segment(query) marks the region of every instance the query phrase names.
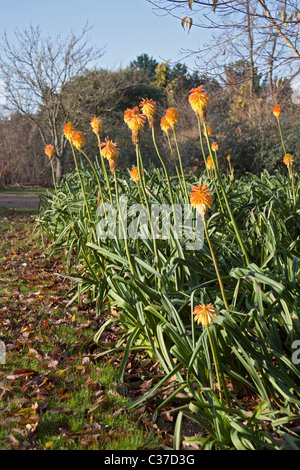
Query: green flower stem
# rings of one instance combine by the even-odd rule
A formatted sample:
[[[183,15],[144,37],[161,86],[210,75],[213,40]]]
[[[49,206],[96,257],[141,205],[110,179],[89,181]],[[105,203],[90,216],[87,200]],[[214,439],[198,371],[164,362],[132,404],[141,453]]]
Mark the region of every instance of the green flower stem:
[[[213,340],[211,336],[210,329],[209,325],[207,328],[207,332],[211,349],[215,366],[218,384],[219,386],[219,396],[220,400],[223,400],[222,387],[223,384],[223,387],[226,401],[228,406],[230,406],[230,403],[224,377],[222,372],[221,374],[219,367],[219,363],[217,359],[217,355],[215,349]]]
[[[82,179],[80,173],[76,157],[75,153],[74,148],[71,142],[70,143],[74,159],[75,165],[79,179],[81,186],[85,203],[88,216],[89,222],[91,222],[91,217],[88,204],[87,202],[85,190]]]
[[[217,186],[214,173],[214,169],[212,169],[211,172],[212,173],[212,177],[216,191],[217,196],[220,206],[222,214],[225,215],[225,211],[224,208]]]
[[[104,159],[101,153],[100,141],[100,137],[101,136],[97,135],[99,150],[99,151],[101,162],[103,172],[106,183],[111,205],[113,205],[113,201],[110,184],[109,185],[109,180],[105,164]]]
[[[156,141],[155,134],[155,130],[153,125],[152,127],[152,135],[153,141],[156,151],[157,154],[161,162],[166,178],[168,186],[170,196],[170,200],[173,207],[174,205],[174,201],[170,179],[166,166],[164,160],[161,155],[158,148]]]
[[[116,192],[116,198],[118,209],[120,222],[122,226],[122,228],[124,235],[124,239],[125,249],[130,269],[133,275],[134,273],[135,275],[135,271],[133,266],[129,248],[127,234],[125,228],[123,217],[123,216],[120,209],[119,202],[119,194],[117,177],[116,170],[114,173],[115,190]]]
[[[91,167],[93,172],[95,175],[97,181],[100,194],[102,203],[104,202],[102,190],[101,184],[98,173],[97,172],[92,162],[88,156],[81,150],[82,155],[87,159]]]
[[[244,257],[246,267],[247,266],[251,263],[250,262],[249,257],[245,247],[238,228],[233,214],[231,209],[227,195],[217,166],[215,161],[211,147],[210,142],[207,131],[206,123],[204,121],[204,126],[206,133],[206,137],[209,150],[215,171],[222,193],[229,215],[235,231],[238,241]]]
[[[205,233],[206,237],[209,247],[216,273],[221,292],[223,300],[225,307],[229,314],[229,307],[227,301],[223,284],[219,271],[217,262],[210,239],[208,232],[205,216],[205,214],[203,220]]]
[[[201,126],[201,122],[199,116],[197,116],[198,124],[199,134],[200,144],[204,161],[206,170],[209,179],[209,172],[207,166],[207,162],[204,149],[203,142]]]
[[[54,168],[52,159],[50,159],[51,166],[52,172],[53,181],[56,194],[58,201],[59,199],[59,197],[56,183],[55,176]]]
[[[287,154],[284,142],[282,131],[279,118],[277,118],[278,125],[281,141],[284,153],[285,156]]]
[[[139,144],[136,144],[136,150],[137,164],[142,193],[144,198],[148,214],[152,237],[154,250],[154,254],[155,262],[157,266],[159,273],[160,271],[159,260],[157,246],[157,242],[153,232],[153,228],[152,224],[151,213],[150,207],[145,187],[145,177],[143,169],[142,158],[141,156]]]
[[[180,166],[182,176],[184,187],[186,199],[187,205],[189,202],[189,195],[188,193],[186,181],[183,169],[182,161],[180,152],[177,138],[176,133],[174,128],[173,130],[174,136],[176,148],[177,150],[178,158]]]
[[[167,132],[167,137],[171,154],[174,164],[177,176],[182,192],[184,192],[184,188],[182,182],[182,181],[177,164],[176,160],[171,143],[170,138],[168,133]]]

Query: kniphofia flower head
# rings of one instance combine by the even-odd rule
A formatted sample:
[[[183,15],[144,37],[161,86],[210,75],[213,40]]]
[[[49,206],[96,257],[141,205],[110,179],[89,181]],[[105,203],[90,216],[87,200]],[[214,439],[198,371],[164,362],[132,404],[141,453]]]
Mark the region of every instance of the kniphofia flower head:
[[[230,162],[231,158],[229,154],[227,157],[228,162]]]
[[[145,100],[144,98],[140,104],[140,105],[142,113],[148,118],[148,120],[150,128],[152,128],[154,125],[154,117],[156,110],[156,102],[151,99],[146,98]]]
[[[171,107],[166,110],[165,118],[170,127],[174,130],[175,126],[177,123],[179,119],[179,114],[177,109],[173,107]]]
[[[190,197],[190,201],[193,207],[197,210],[201,212],[202,213],[203,209],[205,214],[207,210],[212,207],[213,203],[213,198],[211,192],[208,187],[204,184],[196,184],[191,190]]]
[[[94,133],[98,136],[99,136],[102,130],[102,122],[100,118],[95,116],[91,118],[91,120],[90,124]]]
[[[194,319],[197,324],[202,324],[204,328],[208,328],[213,322],[217,316],[217,312],[213,305],[214,304],[208,303],[210,304],[197,305],[194,310],[193,313],[195,315]]]
[[[112,159],[113,160],[117,159],[119,154],[119,149],[117,148],[117,144],[115,143],[111,140],[109,140],[109,137],[106,137],[105,142],[101,142],[99,145],[100,147],[104,147],[101,149],[101,154],[104,158],[108,159],[108,161]]]
[[[196,88],[192,88],[190,91],[189,102],[193,110],[200,119],[202,123],[203,122],[206,121],[207,109],[207,108],[209,101],[209,97],[202,84]]]
[[[80,151],[81,151],[83,146],[84,146],[85,142],[85,137],[83,133],[79,131],[74,131],[72,135],[72,139],[71,140],[73,145]]]
[[[218,142],[214,142],[211,144],[211,148],[214,152],[218,151],[219,147],[217,143]]]
[[[286,154],[283,158],[283,162],[287,167],[291,167],[293,164],[294,160],[291,154]]]
[[[64,135],[71,143],[73,133],[75,132],[75,128],[73,124],[70,122],[69,122],[65,124],[64,129]]]
[[[55,149],[53,145],[49,144],[45,146],[44,150],[45,154],[49,157],[50,161],[51,161],[55,152]]]
[[[274,116],[278,119],[280,116],[282,112],[282,108],[279,105],[275,105],[273,108],[273,112]]]
[[[161,128],[166,134],[167,136],[171,130],[171,127],[167,120],[165,116],[161,118],[161,124],[160,122]]]
[[[213,170],[214,168],[211,156],[209,155],[206,161],[206,166],[208,170]]]
[[[124,116],[124,120],[127,125],[132,132],[132,140],[134,144],[140,143],[139,142],[139,134],[144,125],[146,121],[146,115],[140,112],[139,108],[140,107],[136,106],[134,108],[130,109],[129,108],[125,111]]]
[[[133,181],[137,184],[139,183],[140,177],[139,179],[139,174],[138,167],[133,167],[130,172],[130,176]],[[142,175],[142,171],[141,169],[141,173]]]

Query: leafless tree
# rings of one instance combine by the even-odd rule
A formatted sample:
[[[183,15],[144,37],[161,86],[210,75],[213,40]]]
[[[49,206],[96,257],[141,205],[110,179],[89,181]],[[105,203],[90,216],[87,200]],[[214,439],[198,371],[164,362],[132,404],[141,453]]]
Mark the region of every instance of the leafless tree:
[[[250,75],[254,78],[254,66],[258,67],[262,75],[268,75],[273,88],[273,80],[275,75],[294,76],[299,73],[300,67],[300,5],[299,0],[211,0],[207,1],[195,0],[147,0],[158,14],[169,14],[178,19],[186,30],[197,27],[210,30],[212,39],[199,50],[188,50],[182,51],[187,55],[195,54],[196,58],[196,64],[202,73],[218,75],[221,80],[225,65],[236,60],[242,60],[249,65]]]
[[[40,27],[31,26],[21,31],[16,30],[14,40],[10,40],[7,34],[5,33],[0,44],[0,79],[5,87],[6,108],[11,112],[19,112],[36,126],[44,144],[50,143],[54,145],[56,153],[56,180],[60,183],[63,172],[66,145],[66,141],[63,134],[63,127],[73,113],[76,102],[70,102],[69,97],[66,98],[68,87],[74,78],[86,71],[89,66],[93,65],[104,53],[103,49],[96,49],[88,45],[88,33],[90,28],[87,24],[78,35],[72,32],[65,39],[59,35],[55,37],[43,37]]]

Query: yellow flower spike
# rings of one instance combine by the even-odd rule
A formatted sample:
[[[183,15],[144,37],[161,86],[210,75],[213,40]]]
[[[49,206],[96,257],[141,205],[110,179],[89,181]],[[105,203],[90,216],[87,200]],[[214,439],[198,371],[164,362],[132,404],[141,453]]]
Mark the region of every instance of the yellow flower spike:
[[[161,120],[160,124],[161,128],[166,134],[168,137],[170,130],[171,132],[171,128],[172,129],[165,116],[161,118]]]
[[[294,160],[291,154],[286,154],[283,158],[283,162],[287,167],[291,167],[293,164]]]
[[[198,184],[194,186],[193,186],[190,193],[190,199],[191,205],[202,213],[202,209],[204,208],[204,213],[210,208],[212,207],[213,203],[213,198],[211,192],[208,187],[204,184]]]
[[[214,168],[212,160],[210,155],[209,155],[206,161],[206,166],[208,170],[214,170]]]
[[[45,154],[49,157],[50,161],[51,161],[55,152],[55,149],[53,145],[49,144],[45,146],[44,150]]]
[[[156,110],[156,102],[151,99],[146,98],[145,100],[144,98],[140,104],[140,105],[142,113],[147,117],[149,123],[149,127],[152,128],[154,125],[154,117]]]
[[[71,139],[72,143],[77,149],[77,150],[81,151],[85,143],[85,137],[83,133],[79,131],[74,131]]]
[[[139,183],[139,174],[138,167],[133,167],[131,171],[130,172],[130,176],[133,181],[137,184]],[[141,169],[141,174],[143,174],[142,170]]]
[[[91,120],[90,124],[94,133],[98,136],[99,136],[102,130],[102,122],[100,118],[95,116],[91,118]]]
[[[75,128],[73,124],[70,122],[69,122],[65,124],[64,129],[64,135],[71,143],[73,133],[75,132]]]
[[[189,102],[193,110],[200,119],[201,123],[202,122],[206,121],[207,108],[209,101],[209,97],[202,84],[196,88],[192,88],[190,91]]]
[[[273,113],[276,118],[279,119],[280,116],[282,112],[282,108],[278,105],[275,105],[273,108]]]
[[[165,118],[170,127],[174,130],[175,126],[179,120],[179,114],[177,109],[173,107],[166,109],[166,111]]]
[[[217,142],[213,142],[211,145],[211,149],[215,152],[219,150],[219,146],[218,146]]]
[[[132,141],[134,144],[138,144],[140,139],[139,134],[145,123],[146,119],[147,119],[145,115],[141,113],[137,105],[134,108],[130,109],[129,108],[125,111],[124,116],[124,120],[127,125],[132,132]]]
[[[98,146],[103,147],[101,150],[101,155],[108,160],[110,169],[112,173],[114,173],[117,167],[117,162],[119,154],[119,149],[117,148],[117,144],[112,141],[107,137],[106,138],[105,142],[101,142]]]
[[[217,315],[217,312],[213,305],[214,304],[208,303],[210,304],[197,305],[193,311],[193,315],[195,315],[194,321],[199,325],[200,323],[204,328],[208,328],[214,321]]]

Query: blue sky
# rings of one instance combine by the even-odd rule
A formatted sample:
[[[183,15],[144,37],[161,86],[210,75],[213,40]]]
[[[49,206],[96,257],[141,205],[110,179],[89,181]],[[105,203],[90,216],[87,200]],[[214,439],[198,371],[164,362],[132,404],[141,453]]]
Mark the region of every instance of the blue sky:
[[[185,59],[180,53],[180,49],[196,49],[205,39],[204,33],[197,29],[191,28],[190,32],[184,31],[179,21],[169,16],[157,16],[153,11],[153,7],[145,0],[17,0],[11,1],[1,0],[0,9],[0,31],[6,30],[9,38],[13,38],[13,33],[16,28],[23,29],[31,24],[35,26],[39,25],[45,34],[58,34],[67,35],[72,28],[74,32],[79,32],[87,21],[92,28],[89,34],[90,38],[90,44],[100,47],[106,46],[106,53],[101,59],[99,65],[104,68],[112,69],[126,66],[140,54],[145,53],[159,61],[170,59],[171,63],[178,61],[186,63],[190,68],[194,68],[194,59]]]

